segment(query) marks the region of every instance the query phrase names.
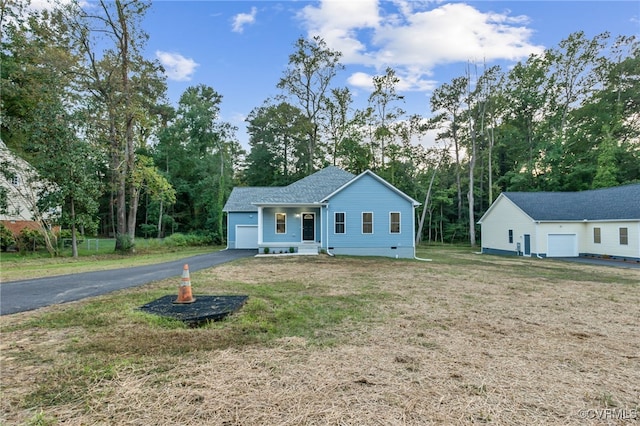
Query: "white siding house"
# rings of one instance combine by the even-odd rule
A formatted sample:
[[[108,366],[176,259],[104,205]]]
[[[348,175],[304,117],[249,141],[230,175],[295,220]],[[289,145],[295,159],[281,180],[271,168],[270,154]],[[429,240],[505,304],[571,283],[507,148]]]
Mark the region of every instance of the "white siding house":
[[[500,195],[478,222],[481,226],[482,252],[492,254],[506,254],[545,257],[570,257],[587,256],[617,259],[640,262],[640,183],[618,187],[576,192],[505,192]]]
[[[14,235],[18,235],[23,228],[38,229],[52,217],[58,211],[50,212],[40,212],[37,205],[40,190],[44,187],[45,183],[38,179],[38,175],[31,165],[11,152],[1,139],[0,141],[0,222],[6,226]]]

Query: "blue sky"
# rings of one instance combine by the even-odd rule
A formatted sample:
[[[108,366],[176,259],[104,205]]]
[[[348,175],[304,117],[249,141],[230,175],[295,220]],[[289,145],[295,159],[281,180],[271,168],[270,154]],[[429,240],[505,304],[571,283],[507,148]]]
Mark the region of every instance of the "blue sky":
[[[402,80],[398,87],[405,98],[404,109],[410,114],[429,115],[429,94],[436,87],[464,74],[467,61],[507,66],[553,46],[577,31],[584,31],[589,38],[606,31],[613,35],[640,35],[640,1],[487,1],[450,2],[446,1],[362,0],[287,1],[238,0],[237,1],[154,1],[142,25],[149,36],[147,55],[161,61],[167,70],[169,100],[174,106],[186,87],[201,84],[209,85],[222,95],[221,119],[238,127],[237,137],[246,148],[248,140],[244,120],[251,110],[278,93],[276,86],[286,67],[296,39],[319,34],[330,47],[343,53],[342,62],[347,68],[336,79],[337,86],[348,86],[354,95],[357,107],[364,106],[370,92],[372,76],[384,74],[386,67],[392,67]]]

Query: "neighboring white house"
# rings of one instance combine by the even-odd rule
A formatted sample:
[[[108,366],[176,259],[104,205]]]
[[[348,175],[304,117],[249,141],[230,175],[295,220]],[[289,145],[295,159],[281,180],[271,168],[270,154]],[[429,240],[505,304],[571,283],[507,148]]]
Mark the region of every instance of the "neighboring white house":
[[[636,261],[640,262],[640,183],[623,186],[576,192],[505,192],[500,195],[478,222],[481,226],[482,252],[490,254],[503,254],[545,257],[567,257],[590,256]]]
[[[38,197],[38,191],[45,185],[37,179],[37,174],[31,165],[11,152],[1,139],[0,141],[0,191],[0,220],[14,235],[18,235],[23,228],[39,229],[43,221],[49,220],[52,214],[41,213],[37,207]]]

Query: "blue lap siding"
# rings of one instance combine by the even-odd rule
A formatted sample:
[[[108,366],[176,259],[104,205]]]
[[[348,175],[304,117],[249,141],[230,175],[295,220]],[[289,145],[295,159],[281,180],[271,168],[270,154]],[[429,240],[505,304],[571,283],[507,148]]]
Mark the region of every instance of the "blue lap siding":
[[[227,247],[231,249],[236,248],[236,225],[258,225],[258,216],[257,212],[236,212],[227,215],[227,222],[228,232]]]
[[[319,208],[289,207],[265,207],[263,210],[263,244],[274,243],[302,243],[302,215],[305,213],[315,213],[316,218],[315,225],[315,241],[320,240],[320,233]],[[276,233],[276,213],[284,213],[286,216],[286,224],[285,233]]]
[[[371,175],[364,175],[328,199],[328,236],[326,244],[330,251],[336,254],[371,255],[378,255],[394,257],[414,257],[414,209],[413,200],[408,199],[405,195],[389,187]],[[373,233],[363,233],[362,212],[371,212],[373,216]],[[335,227],[335,212],[345,213],[345,234],[337,234]],[[392,233],[390,227],[390,212],[400,213],[400,233]]]
[[[284,187],[238,187],[233,190],[223,210],[228,214],[228,248],[235,248],[238,241],[236,231],[238,225],[257,225],[258,236],[255,247],[283,250],[290,247],[299,249],[320,248],[334,254],[414,258],[415,208],[419,203],[397,189],[371,171],[366,171],[357,176],[336,167],[331,166]],[[314,233],[303,240],[303,219],[307,213],[314,213]],[[336,233],[335,212],[344,213],[344,233]],[[363,232],[363,212],[372,213],[371,233]],[[276,232],[276,216],[279,212],[286,215],[284,232]],[[391,232],[391,213],[399,214],[399,223],[395,223],[395,229],[399,226],[399,232]],[[254,238],[252,234],[243,232],[244,242]]]

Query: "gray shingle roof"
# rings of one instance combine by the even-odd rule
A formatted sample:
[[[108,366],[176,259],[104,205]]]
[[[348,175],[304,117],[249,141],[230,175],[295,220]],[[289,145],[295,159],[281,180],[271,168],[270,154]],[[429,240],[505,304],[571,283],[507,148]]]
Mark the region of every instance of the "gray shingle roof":
[[[241,212],[257,211],[256,204],[308,204],[319,203],[327,196],[354,178],[353,174],[333,166],[329,166],[315,173],[284,187],[235,187],[223,209],[226,212],[232,211]]]
[[[257,207],[252,204],[257,199],[261,197],[262,195],[281,190],[281,187],[234,187],[223,209],[224,212],[253,212],[257,211]]]
[[[513,202],[534,220],[547,221],[617,220],[640,220],[640,184],[632,184],[623,186],[576,192],[506,192],[502,194]]]

